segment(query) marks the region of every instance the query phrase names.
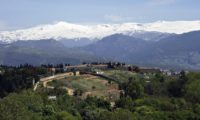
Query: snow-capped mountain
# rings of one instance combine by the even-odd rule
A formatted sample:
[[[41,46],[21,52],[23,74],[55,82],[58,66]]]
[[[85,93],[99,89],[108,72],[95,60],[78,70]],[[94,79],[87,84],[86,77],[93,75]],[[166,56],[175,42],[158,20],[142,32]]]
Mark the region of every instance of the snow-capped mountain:
[[[134,23],[112,24],[105,24],[87,25],[73,24],[65,22],[58,22],[53,24],[41,25],[34,27],[26,29],[11,31],[1,31],[0,34],[0,42],[12,43],[13,42],[19,40],[32,40],[51,39],[60,40],[67,39],[71,39],[78,40],[81,38],[86,38],[92,40],[100,39],[107,36],[114,34],[120,33],[131,36],[135,33],[142,32],[150,32],[155,31],[153,32],[170,33],[174,33],[179,34],[188,32],[193,31],[200,30],[200,21],[175,21],[171,22],[163,21],[159,21],[157,22],[140,24],[142,23]]]

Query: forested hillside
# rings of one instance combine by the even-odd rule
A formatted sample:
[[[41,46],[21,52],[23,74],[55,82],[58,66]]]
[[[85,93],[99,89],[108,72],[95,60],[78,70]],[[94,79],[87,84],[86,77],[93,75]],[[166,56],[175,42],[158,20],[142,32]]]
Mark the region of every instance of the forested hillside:
[[[0,116],[1,120],[77,120],[148,120],[195,120],[200,119],[200,85],[199,81],[200,77],[200,73],[196,72],[185,73],[183,70],[180,74],[170,76],[160,73],[143,73],[139,71],[135,72],[111,69],[104,71],[105,75],[116,80],[119,85],[119,90],[123,91],[120,96],[120,98],[115,101],[106,100],[102,97],[89,96],[83,99],[77,95],[71,96],[64,90],[57,87],[53,89],[38,89],[37,91],[33,91],[29,79],[24,79],[29,77],[34,78],[35,73],[43,75],[46,74],[44,67],[35,69],[38,72],[32,72],[32,66],[21,67],[22,68],[16,68],[2,67],[0,71],[5,71],[0,76],[1,85],[0,83],[1,92],[0,107]],[[2,89],[5,91],[9,89],[9,94],[2,93]],[[49,99],[49,96],[56,96],[56,99]],[[25,69],[27,67],[30,69]]]

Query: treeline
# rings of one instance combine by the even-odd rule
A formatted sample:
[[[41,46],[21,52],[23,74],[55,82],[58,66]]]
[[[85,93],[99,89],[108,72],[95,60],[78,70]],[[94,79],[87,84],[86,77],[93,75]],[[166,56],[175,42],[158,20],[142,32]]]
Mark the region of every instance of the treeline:
[[[43,75],[47,73],[47,70],[45,68],[41,67],[36,67],[26,64],[25,65],[21,65],[17,67],[7,66],[0,66],[0,72],[1,70],[0,77],[0,97],[4,97],[10,93],[13,92],[18,92],[24,89],[28,89],[33,87],[33,84],[39,80],[39,75]]]

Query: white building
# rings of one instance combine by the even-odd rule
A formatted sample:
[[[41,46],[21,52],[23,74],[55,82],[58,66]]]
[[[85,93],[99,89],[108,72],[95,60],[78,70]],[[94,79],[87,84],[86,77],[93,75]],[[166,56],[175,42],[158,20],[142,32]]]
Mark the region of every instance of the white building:
[[[48,96],[48,100],[56,100],[58,98],[55,96]]]

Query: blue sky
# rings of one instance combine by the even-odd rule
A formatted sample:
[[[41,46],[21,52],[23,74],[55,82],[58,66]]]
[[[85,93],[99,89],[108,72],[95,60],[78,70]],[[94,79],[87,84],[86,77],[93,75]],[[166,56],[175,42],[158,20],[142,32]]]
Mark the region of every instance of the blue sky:
[[[99,23],[114,23],[133,22],[137,22],[142,23],[166,20],[166,21],[185,20],[200,20],[200,0],[0,0],[0,30],[9,30],[34,26],[40,24],[44,24],[53,23],[57,21],[64,21],[74,23],[88,24]]]

